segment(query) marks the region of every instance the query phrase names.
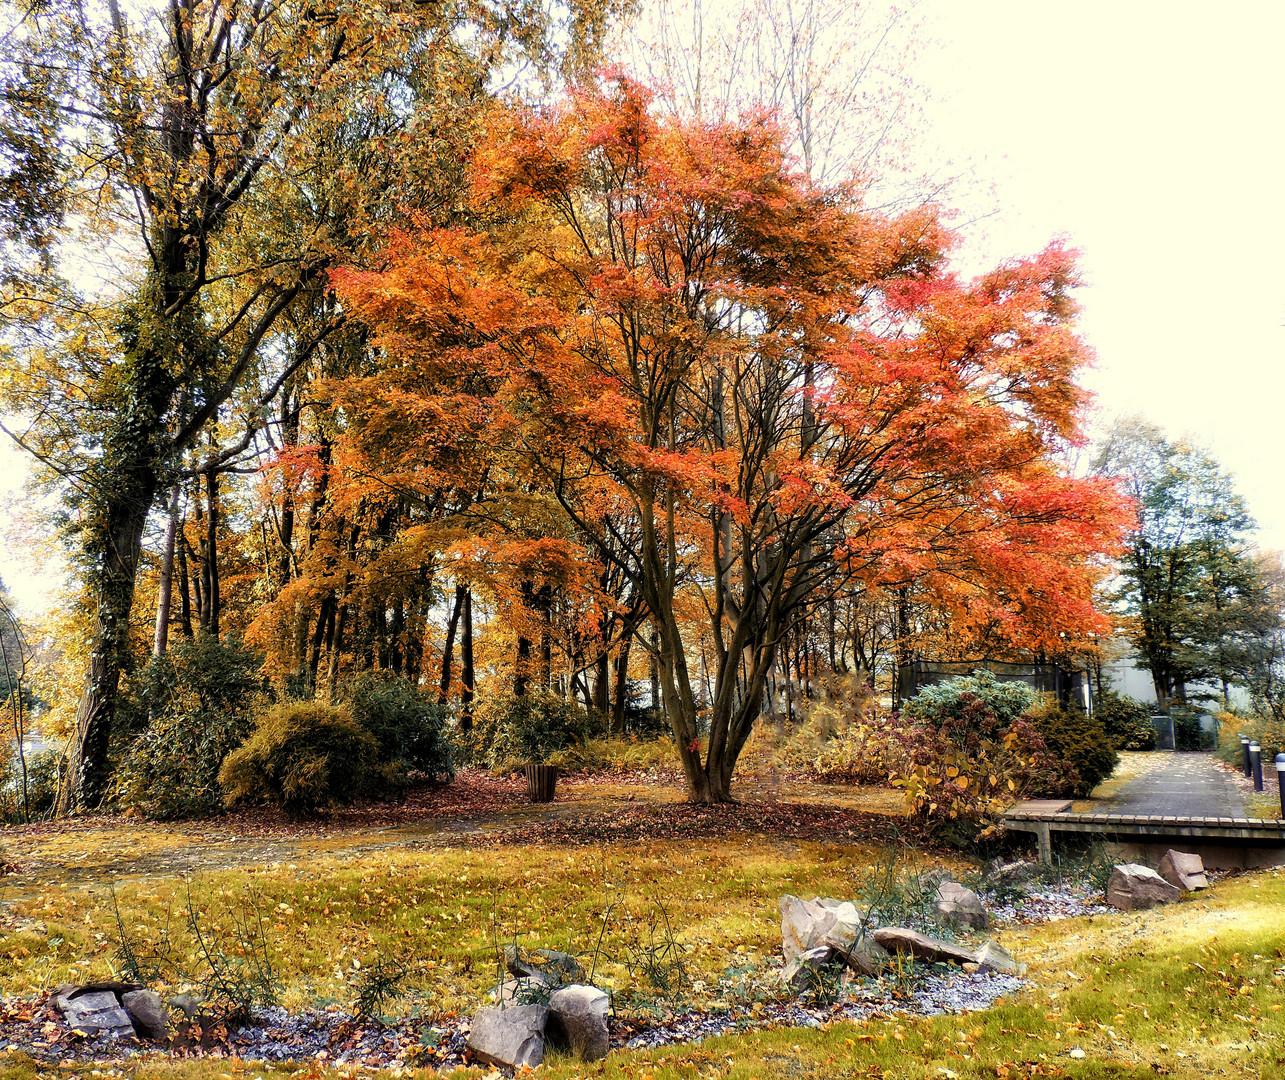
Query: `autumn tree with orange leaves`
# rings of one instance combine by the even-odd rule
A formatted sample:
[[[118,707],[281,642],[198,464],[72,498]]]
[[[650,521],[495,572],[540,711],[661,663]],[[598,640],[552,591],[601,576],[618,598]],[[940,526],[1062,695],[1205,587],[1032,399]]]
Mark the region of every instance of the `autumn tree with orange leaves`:
[[[546,110],[498,109],[469,169],[475,228],[436,229],[411,223],[388,237],[385,269],[332,276],[343,305],[371,328],[385,355],[384,372],[347,399],[354,415],[415,414],[415,441],[444,469],[443,448],[472,430],[527,496],[555,500],[568,527],[554,544],[622,575],[646,611],[636,642],[655,651],[665,707],[693,803],[730,801],[733,769],[759,715],[780,642],[813,606],[852,587],[935,581],[967,607],[971,617],[998,620],[1029,644],[1101,627],[1090,596],[1094,562],[1117,544],[1126,506],[1109,483],[1061,476],[1054,455],[1078,437],[1083,394],[1074,380],[1087,355],[1073,328],[1074,255],[1059,245],[966,282],[947,268],[951,237],[929,207],[891,218],[863,206],[857,190],[811,186],[784,153],[782,131],[765,115],[719,125],[656,120],[643,87],[616,77]],[[703,717],[690,657],[701,634],[714,640],[713,696]]]

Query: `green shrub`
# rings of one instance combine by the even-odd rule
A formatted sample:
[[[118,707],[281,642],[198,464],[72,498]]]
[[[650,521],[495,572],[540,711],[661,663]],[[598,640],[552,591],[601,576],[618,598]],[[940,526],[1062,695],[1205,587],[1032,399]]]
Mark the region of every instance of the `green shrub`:
[[[1108,691],[1100,695],[1094,705],[1094,715],[1101,721],[1109,742],[1116,750],[1143,751],[1156,749],[1157,733],[1148,707],[1135,699]]]
[[[1034,702],[1033,692],[1023,683],[1003,683],[983,671],[974,677],[958,678],[923,690],[905,705],[900,723],[888,726],[878,737],[889,744],[880,750],[895,762],[891,784],[902,789],[911,813],[945,824],[957,820],[979,822],[993,818],[1019,798],[1064,794],[1080,781],[1075,769],[1048,748],[1038,730],[1022,712]]]
[[[1175,750],[1188,752],[1214,749],[1218,742],[1216,733],[1205,731],[1201,724],[1201,714],[1194,709],[1177,704],[1172,704],[1169,709],[1169,715],[1173,725]]]
[[[418,772],[437,782],[449,782],[455,773],[451,744],[447,737],[447,723],[452,715],[449,708],[436,702],[405,678],[385,673],[368,673],[351,680],[342,690],[354,719],[374,737],[378,744],[381,760],[407,773]]]
[[[605,771],[626,772],[674,768],[678,768],[678,760],[672,739],[664,736],[640,740],[634,737],[614,738],[594,737],[547,755],[545,763],[558,766],[566,771]]]
[[[587,739],[602,733],[601,721],[565,699],[544,689],[530,689],[523,696],[510,693],[485,696],[474,711],[474,727],[467,737],[467,753],[475,760],[494,770],[509,771],[527,763],[544,763],[557,753],[585,743]]]
[[[347,707],[310,702],[298,702],[276,707],[261,717],[253,734],[225,760],[218,776],[226,806],[266,803],[280,807],[290,816],[296,818],[324,811],[336,805],[349,803],[361,795],[385,793],[396,780],[396,770],[380,766],[378,741],[355,720]]]
[[[1079,777],[1072,790],[1073,795],[1085,797],[1102,781],[1112,774],[1118,762],[1118,755],[1111,745],[1101,721],[1078,710],[1062,710],[1052,698],[1045,698],[1030,709],[1027,714],[1044,740],[1050,754],[1074,767]]]
[[[45,750],[26,756],[26,795],[24,800],[22,765],[15,752],[9,759],[6,765],[0,769],[0,822],[16,824],[29,820],[33,821],[51,817],[59,789],[61,754],[55,750]]]
[[[135,732],[123,751],[114,779],[113,798],[117,804],[158,820],[195,817],[214,812],[222,804],[218,773],[227,755],[241,743],[253,728],[254,718],[270,701],[267,684],[260,674],[262,658],[236,641],[221,642],[207,634],[172,647],[164,657],[151,661],[125,695],[121,709],[124,729]]]
[[[915,697],[906,702],[903,711],[910,719],[931,723],[940,727],[949,719],[958,719],[978,701],[1000,726],[1007,726],[1027,712],[1036,702],[1036,693],[1022,681],[1000,681],[993,673],[982,670],[971,676],[957,677],[942,683],[922,688]]]

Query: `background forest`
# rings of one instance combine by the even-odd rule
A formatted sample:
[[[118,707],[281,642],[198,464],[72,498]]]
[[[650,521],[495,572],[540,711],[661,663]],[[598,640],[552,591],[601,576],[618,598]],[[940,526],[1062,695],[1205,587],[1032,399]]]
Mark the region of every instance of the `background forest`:
[[[1281,564],[1252,550],[1250,516],[1216,461],[1140,420],[1122,421],[1089,453],[1074,251],[1059,242],[969,279],[951,269],[953,238],[932,186],[898,167],[909,97],[904,16],[836,5],[745,4],[699,55],[675,49],[679,10],[577,5],[192,3],[133,8],[53,2],[7,10],[0,126],[3,430],[36,462],[46,519],[74,571],[64,606],[3,637],[11,735],[40,732],[38,813],[120,805],[165,818],[206,813],[229,801],[279,803],[295,814],[449,778],[458,765],[545,761],[602,737],[663,740],[693,802],[731,800],[734,770],[757,730],[809,732],[808,763],[831,777],[895,778],[922,812],[975,814],[1015,793],[1088,787],[1145,725],[1102,682],[1112,641],[1129,640],[1164,709],[1245,688],[1267,751],[1279,748],[1284,691]],[[917,659],[1036,662],[1095,670],[1104,717],[1076,718],[1054,703],[1006,703],[984,679],[970,691],[989,708],[988,729],[949,696],[902,710],[896,672]]]

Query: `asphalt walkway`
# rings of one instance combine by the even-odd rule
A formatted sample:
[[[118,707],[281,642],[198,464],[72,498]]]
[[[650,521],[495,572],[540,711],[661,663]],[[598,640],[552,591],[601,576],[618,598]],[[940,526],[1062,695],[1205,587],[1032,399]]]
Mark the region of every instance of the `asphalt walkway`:
[[[1098,813],[1192,817],[1244,817],[1243,802],[1233,783],[1217,768],[1212,753],[1176,752],[1169,755],[1170,759],[1122,786],[1109,801],[1094,809]]]

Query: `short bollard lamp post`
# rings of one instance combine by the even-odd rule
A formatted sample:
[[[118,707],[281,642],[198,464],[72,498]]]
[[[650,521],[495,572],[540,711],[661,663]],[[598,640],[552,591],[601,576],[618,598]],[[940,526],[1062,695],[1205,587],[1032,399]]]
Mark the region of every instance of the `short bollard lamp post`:
[[[1259,741],[1252,741],[1249,745],[1249,750],[1255,791],[1261,793],[1264,789],[1261,756],[1261,747]]]
[[[1285,819],[1285,753],[1278,753],[1275,758],[1275,767],[1277,771],[1281,805],[1281,816]]]
[[[1243,772],[1246,777],[1251,776],[1252,767],[1249,748],[1250,742],[1249,738],[1242,734],[1239,737],[1242,747],[1243,765]]]

